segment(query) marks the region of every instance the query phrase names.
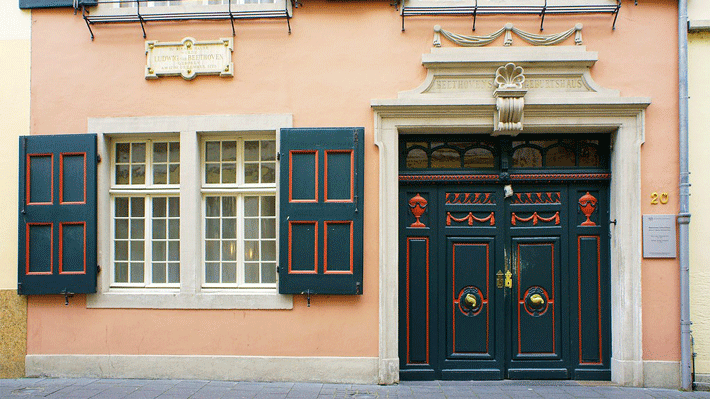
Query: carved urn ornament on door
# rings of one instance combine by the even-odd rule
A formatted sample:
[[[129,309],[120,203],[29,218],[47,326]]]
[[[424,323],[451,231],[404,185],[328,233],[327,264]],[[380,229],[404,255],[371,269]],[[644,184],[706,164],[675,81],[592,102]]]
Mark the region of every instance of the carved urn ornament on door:
[[[523,87],[525,79],[523,68],[512,63],[509,63],[504,66],[499,67],[496,72],[495,81],[497,87],[493,95],[496,99],[496,111],[494,115],[494,130],[493,135],[508,135],[515,136],[523,130],[523,119],[524,97],[527,92]]]
[[[420,218],[425,211],[427,204],[427,200],[420,196],[419,192],[418,194],[413,197],[409,200],[410,211],[414,216],[416,220],[409,226],[416,228],[423,228],[427,226],[419,220]]]
[[[596,208],[597,200],[595,197],[588,192],[581,197],[578,202],[581,210],[586,217],[586,221],[581,223],[582,226],[596,226],[596,223],[590,220],[590,217]]]

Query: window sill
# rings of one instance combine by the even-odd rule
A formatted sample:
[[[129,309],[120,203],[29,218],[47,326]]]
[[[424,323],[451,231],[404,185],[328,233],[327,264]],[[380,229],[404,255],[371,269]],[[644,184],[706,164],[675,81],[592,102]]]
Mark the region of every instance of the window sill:
[[[253,290],[246,290],[238,292],[215,291],[209,292],[199,292],[190,294],[172,290],[159,290],[113,289],[103,293],[87,295],[87,308],[132,308],[155,309],[293,309],[293,295],[281,295],[274,291],[260,292]]]

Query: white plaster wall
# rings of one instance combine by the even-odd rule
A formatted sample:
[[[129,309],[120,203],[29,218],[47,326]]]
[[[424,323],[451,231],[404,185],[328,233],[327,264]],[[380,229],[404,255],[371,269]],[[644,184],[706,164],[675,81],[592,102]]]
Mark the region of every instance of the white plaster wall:
[[[18,136],[29,134],[30,86],[30,40],[31,20],[29,11],[20,10],[17,1],[0,1],[0,72],[0,122],[0,172],[0,193],[0,209],[2,209],[3,221],[0,225],[0,289],[17,289],[17,220],[18,154]]]
[[[710,292],[710,214],[705,202],[710,195],[710,178],[709,167],[710,137],[708,133],[707,122],[710,118],[710,98],[707,94],[710,89],[710,76],[707,72],[707,65],[710,60],[710,32],[689,33],[689,153],[691,190],[690,209],[692,216],[690,226],[690,274],[691,316],[693,336],[695,343],[694,351],[698,354],[696,360],[696,373],[710,375],[710,309],[707,305],[707,299]],[[710,4],[709,0],[703,0],[699,2]]]

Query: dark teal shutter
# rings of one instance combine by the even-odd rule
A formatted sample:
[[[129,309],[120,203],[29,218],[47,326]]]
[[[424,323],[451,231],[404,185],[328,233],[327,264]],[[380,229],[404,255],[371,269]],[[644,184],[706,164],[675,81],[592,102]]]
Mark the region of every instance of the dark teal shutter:
[[[74,7],[74,3],[73,0],[19,0],[19,8],[22,9],[47,8],[70,7]],[[97,0],[79,0],[78,5],[81,6],[97,6]]]
[[[96,134],[75,134],[68,135],[28,136],[20,137],[18,248],[18,293],[22,295],[48,294],[95,293],[96,289],[97,264],[96,259]]]
[[[362,294],[363,196],[363,128],[300,128],[281,130],[280,159],[280,237],[279,292],[283,294]]]

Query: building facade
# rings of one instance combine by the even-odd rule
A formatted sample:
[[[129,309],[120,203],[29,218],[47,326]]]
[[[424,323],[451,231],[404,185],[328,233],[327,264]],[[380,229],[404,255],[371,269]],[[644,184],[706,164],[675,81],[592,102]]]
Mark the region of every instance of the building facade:
[[[703,132],[703,120],[708,102],[701,89],[709,84],[704,75],[703,69],[704,61],[710,55],[707,31],[710,27],[708,20],[710,16],[704,9],[706,3],[702,1],[693,1],[688,3],[689,29],[688,41],[689,103],[689,139],[690,147],[689,158],[693,183],[693,196],[691,196],[691,209],[694,214],[691,226],[691,315],[694,350],[697,355],[695,359],[695,381],[702,383],[710,383],[710,366],[706,351],[710,336],[707,320],[708,316],[703,303],[705,288],[710,282],[705,261],[709,258],[704,244],[705,224],[708,216],[703,210],[702,199],[708,188],[707,178],[703,172],[704,166],[702,150],[705,145],[705,136]]]
[[[4,72],[3,87],[0,91],[0,117],[3,121],[0,136],[5,144],[0,151],[0,166],[5,170],[16,170],[18,154],[15,145],[19,136],[30,134],[30,12],[19,10],[15,3],[3,3],[0,7],[0,24],[3,28],[0,32],[0,66]],[[17,248],[16,244],[17,224],[16,218],[10,217],[0,228],[0,308],[0,378],[16,378],[24,375],[24,360],[26,353],[26,298],[17,295]],[[0,185],[5,193],[0,200],[3,208],[14,208],[17,203],[17,173],[5,173],[0,179]]]
[[[626,385],[679,387],[680,356],[678,270],[674,218],[678,211],[677,6],[663,2],[570,2],[542,7],[526,0],[458,5],[445,2],[280,2],[162,1],[74,2],[23,0],[20,7],[32,9],[31,134],[20,139],[18,254],[19,293],[27,297],[27,375],[323,381],[390,384],[403,379],[607,379]]]

